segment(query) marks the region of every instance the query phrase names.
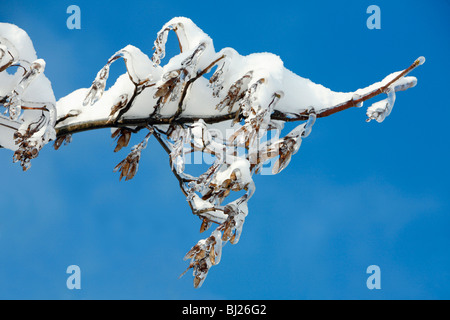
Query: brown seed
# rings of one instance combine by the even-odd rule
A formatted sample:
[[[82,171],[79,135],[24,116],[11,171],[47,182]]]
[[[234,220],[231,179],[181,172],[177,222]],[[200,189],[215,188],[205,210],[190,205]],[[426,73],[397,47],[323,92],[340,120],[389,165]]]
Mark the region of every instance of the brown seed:
[[[224,198],[228,197],[229,193],[230,195],[231,190],[230,189],[226,189],[223,194],[222,197]]]
[[[57,150],[59,149],[64,141],[65,137],[63,136],[61,137],[59,137],[54,143],[54,149]]]
[[[36,158],[38,156],[39,152],[37,148],[33,148],[31,151],[31,154],[33,158]]]
[[[224,180],[221,186],[223,186],[221,187],[227,189],[229,188],[231,184],[231,180],[229,179],[225,179],[227,180]]]
[[[206,219],[203,219],[200,229],[200,233],[202,233],[208,229],[210,225],[209,220],[205,218]]]
[[[233,186],[231,190],[234,191],[238,191],[242,190],[242,188],[240,184],[239,183],[235,183],[234,185],[233,183]]]
[[[205,250],[201,250],[196,256],[196,258],[195,256],[196,260],[200,260],[206,257],[206,252]]]
[[[194,279],[194,288],[198,288],[199,284],[200,284],[201,280],[200,278],[196,276]]]
[[[235,241],[236,233],[233,233],[232,238],[231,236],[230,242],[233,244],[235,244]]]
[[[113,132],[111,136],[113,138],[115,138],[121,131],[121,129],[119,128]]]
[[[214,247],[213,245],[209,255],[210,260],[212,265],[215,265],[215,258]]]
[[[127,160],[121,167],[121,173],[120,177],[119,181],[120,180],[124,177],[127,176],[130,165],[130,164]]]
[[[229,238],[231,233],[231,229],[230,226],[226,226],[226,227],[223,233],[222,237],[222,241],[227,241]]]
[[[130,167],[126,178],[125,181],[131,180],[135,176],[137,171],[137,167],[138,167],[136,162],[132,162],[130,165]]]

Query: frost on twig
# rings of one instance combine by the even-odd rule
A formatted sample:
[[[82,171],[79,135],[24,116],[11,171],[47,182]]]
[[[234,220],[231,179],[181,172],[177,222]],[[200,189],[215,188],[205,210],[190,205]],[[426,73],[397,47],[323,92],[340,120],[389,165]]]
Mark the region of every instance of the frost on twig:
[[[318,119],[354,107],[362,107],[363,103],[380,95],[386,95],[385,99],[374,103],[365,111],[369,120],[383,121],[391,114],[398,92],[415,86],[418,79],[407,75],[426,60],[421,57],[405,70],[392,73],[379,82],[353,92],[336,92],[297,75],[285,68],[281,57],[268,53],[260,53],[243,56],[230,47],[216,51],[212,39],[189,19],[178,17],[167,22],[157,34],[151,58],[134,46],[129,45],[113,54],[98,72],[89,88],[79,89],[62,98],[55,104],[50,84],[43,74],[46,62],[36,57],[31,42],[25,32],[12,25],[0,24],[0,102],[6,113],[0,116],[0,145],[15,151],[14,158],[27,170],[30,161],[48,141],[56,139],[54,149],[69,143],[74,133],[101,128],[111,128],[116,144],[113,152],[119,152],[128,147],[134,133],[148,129],[147,134],[113,170],[120,172],[120,179],[130,180],[136,175],[141,155],[152,134],[167,153],[170,169],[177,180],[191,210],[199,219],[201,234],[212,228],[212,233],[192,247],[184,258],[190,261],[187,270],[193,269],[194,287],[201,287],[211,268],[220,262],[223,247],[226,243],[237,244],[241,238],[244,224],[248,214],[248,203],[256,189],[253,178],[254,174],[277,174],[286,169]],[[124,59],[126,71],[106,90],[110,68],[117,59]],[[171,30],[175,33],[181,50],[178,54],[165,61],[167,39]],[[196,176],[189,172],[191,164],[207,164],[203,173]],[[288,133],[284,132],[285,122],[300,122]],[[6,73],[14,65],[20,66],[14,74]],[[21,37],[11,37],[12,32],[18,32]],[[200,153],[200,162],[194,161]]]

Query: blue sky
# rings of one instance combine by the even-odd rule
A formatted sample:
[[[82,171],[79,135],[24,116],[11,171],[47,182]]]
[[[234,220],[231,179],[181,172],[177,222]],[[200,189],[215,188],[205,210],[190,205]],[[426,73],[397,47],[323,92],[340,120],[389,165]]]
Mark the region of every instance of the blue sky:
[[[142,158],[138,175],[130,182],[120,182],[111,169],[126,155],[126,151],[116,154],[108,130],[76,134],[71,145],[56,151],[48,145],[25,174],[17,164],[13,164],[11,151],[0,150],[3,188],[0,194],[0,298],[9,299],[450,299],[450,232],[450,159],[448,121],[450,114],[448,96],[450,1],[229,1],[220,3],[191,1],[73,1],[43,2],[11,0],[0,13],[0,21],[14,23],[28,32],[39,56],[47,61],[46,75],[52,82],[57,99],[81,87],[89,87],[97,72],[114,52],[130,43],[150,55],[156,33],[173,16],[187,16],[213,38],[216,49],[231,46],[242,54],[269,51],[280,56],[288,69],[336,91],[352,91],[380,80],[387,74],[405,68],[422,54],[428,61],[411,75],[418,77],[418,86],[399,95],[391,116],[383,123],[366,123],[364,109],[350,110],[318,121],[287,169],[277,176],[256,176],[257,191],[249,203],[250,212],[239,244],[225,246],[221,263],[213,268],[201,289],[193,289],[190,273],[178,280],[178,275],[188,266],[181,258],[203,235],[199,234],[199,220],[193,216],[169,169],[167,156],[155,141],[151,141]],[[66,267],[73,264],[81,267],[82,290],[66,289]],[[71,3],[81,7],[81,30],[68,30],[66,9]],[[373,3],[381,8],[381,30],[368,30],[366,8]],[[368,290],[366,268],[377,264],[381,270],[381,290]],[[115,65],[112,76],[125,70]]]

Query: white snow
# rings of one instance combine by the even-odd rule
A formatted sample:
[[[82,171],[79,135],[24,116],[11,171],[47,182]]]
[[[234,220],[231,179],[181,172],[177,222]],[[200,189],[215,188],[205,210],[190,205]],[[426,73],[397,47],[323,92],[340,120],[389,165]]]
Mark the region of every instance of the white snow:
[[[32,42],[26,32],[14,25],[6,23],[0,23],[0,43],[2,50],[8,51],[3,56],[0,65],[6,65],[5,60],[10,58],[12,63],[22,66],[17,68],[14,74],[8,73],[8,69],[0,73],[0,98],[8,97],[10,102],[9,110],[9,117],[0,114],[2,131],[0,131],[0,145],[15,151],[18,147],[15,143],[10,127],[16,128],[20,123],[19,132],[24,133],[30,124],[37,121],[41,118],[42,112],[38,112],[34,110],[26,110],[22,111],[22,107],[44,107],[50,111],[45,112],[46,122],[30,139],[30,143],[35,143],[39,150],[47,141],[55,138],[54,129],[56,118],[56,100],[52,90],[51,83],[44,75],[45,61],[37,58]]]

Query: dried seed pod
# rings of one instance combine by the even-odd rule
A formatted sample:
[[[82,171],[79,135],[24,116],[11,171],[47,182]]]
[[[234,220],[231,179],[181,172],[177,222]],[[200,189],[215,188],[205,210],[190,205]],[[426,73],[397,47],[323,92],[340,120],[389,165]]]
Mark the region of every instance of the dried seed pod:
[[[141,154],[142,150],[146,148],[148,140],[153,133],[153,128],[149,128],[149,132],[143,140],[142,142],[132,148],[132,150],[125,159],[120,162],[113,170],[115,172],[120,171],[120,176],[119,181],[124,177],[126,177],[125,181],[129,180],[133,178],[137,172]],[[118,136],[115,131],[112,136]]]
[[[228,189],[231,185],[233,178],[231,176],[231,179],[228,179],[224,180],[221,186],[223,188]]]
[[[54,144],[54,148],[55,150],[59,150],[59,149],[62,145],[62,144],[66,145],[70,143],[72,140],[72,135],[70,134],[59,137],[55,140]]]
[[[109,121],[113,121],[114,117],[115,114],[126,107],[128,102],[128,94],[124,94],[120,95],[117,103],[112,106],[111,111],[109,117]]]
[[[200,229],[200,233],[202,233],[208,229],[211,225],[211,221],[208,219],[204,218],[201,225]]]
[[[120,128],[113,132],[112,137],[116,139],[117,141],[116,148],[115,146],[114,152],[118,152],[119,151],[123,148],[127,146],[128,146],[129,142],[130,141],[132,132],[129,130],[125,128]]]
[[[211,250],[209,254],[210,261],[212,265],[215,265],[216,263],[215,256],[216,258],[214,247],[214,245],[212,245],[211,248]]]

